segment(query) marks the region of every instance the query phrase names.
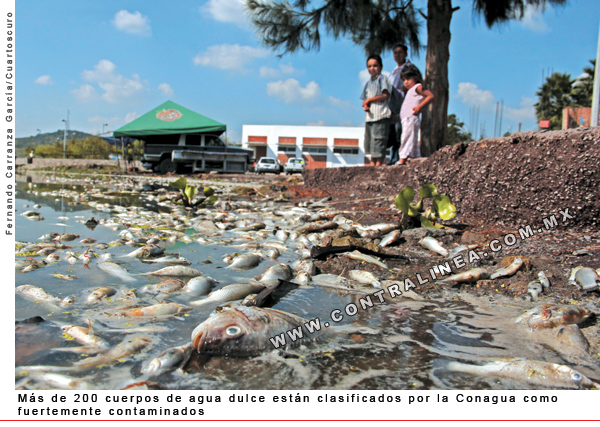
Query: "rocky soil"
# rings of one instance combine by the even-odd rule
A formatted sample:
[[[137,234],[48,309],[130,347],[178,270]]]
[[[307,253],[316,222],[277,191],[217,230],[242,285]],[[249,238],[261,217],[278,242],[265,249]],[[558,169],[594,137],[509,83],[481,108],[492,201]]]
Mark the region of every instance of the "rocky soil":
[[[545,295],[558,302],[586,299],[598,302],[599,291],[584,293],[574,286],[566,284],[571,267],[580,266],[600,268],[600,127],[561,131],[517,133],[508,137],[484,140],[476,143],[444,147],[429,158],[415,160],[407,166],[362,167],[308,170],[303,174],[304,186],[287,186],[287,194],[299,197],[325,198],[341,211],[353,212],[352,218],[364,224],[383,222],[401,222],[401,213],[393,207],[393,199],[407,184],[418,190],[422,184],[436,184],[438,192],[450,196],[457,209],[457,216],[449,224],[451,231],[430,231],[449,248],[459,243],[478,244],[477,252],[489,254],[477,265],[492,269],[499,268],[503,258],[516,255],[527,257],[526,265],[514,276],[501,280],[483,280],[474,285],[462,285],[462,289],[469,289],[478,294],[501,293],[528,298],[527,286],[542,269],[551,278],[552,288]],[[402,280],[418,272],[425,273],[433,266],[446,260],[420,248],[414,234],[405,234],[404,244],[388,249],[391,253],[408,253],[412,266],[398,266],[386,272],[379,267],[337,256],[319,263],[322,271],[340,274],[353,268],[364,268],[386,278]],[[418,286],[419,292],[440,292],[440,287],[431,282]],[[492,253],[489,244],[498,238],[503,249]],[[524,238],[518,231],[529,225],[533,234]],[[510,233],[516,237],[514,244],[508,246],[503,239]]]

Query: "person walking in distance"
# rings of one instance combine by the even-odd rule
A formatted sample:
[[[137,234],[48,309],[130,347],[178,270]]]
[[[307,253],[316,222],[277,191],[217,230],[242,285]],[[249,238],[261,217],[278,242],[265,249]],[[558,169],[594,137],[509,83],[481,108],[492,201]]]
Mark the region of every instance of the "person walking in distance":
[[[402,128],[401,147],[399,153],[399,160],[397,164],[402,165],[406,164],[409,159],[421,157],[419,142],[420,119],[419,115],[424,107],[430,103],[434,97],[431,91],[423,88],[423,79],[421,74],[417,67],[411,64],[404,67],[401,76],[406,92],[400,114]]]
[[[393,48],[393,57],[398,65],[390,75],[390,82],[392,86],[391,98],[395,100],[396,105],[400,108],[404,99],[404,88],[403,81],[400,76],[402,71],[406,65],[412,63],[406,58],[408,49],[406,45],[398,44]],[[399,115],[399,111],[395,115],[393,110],[390,120],[390,126],[388,144],[390,148],[390,159],[387,166],[395,165],[399,158],[398,154],[401,143],[402,126]]]

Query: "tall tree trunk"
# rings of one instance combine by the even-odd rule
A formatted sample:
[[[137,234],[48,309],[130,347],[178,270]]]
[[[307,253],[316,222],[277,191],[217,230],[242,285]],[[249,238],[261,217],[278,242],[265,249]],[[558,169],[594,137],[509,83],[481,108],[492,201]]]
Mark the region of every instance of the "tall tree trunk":
[[[427,30],[428,36],[427,45],[425,81],[425,87],[433,93],[434,98],[431,104],[424,110],[421,128],[421,152],[423,156],[429,156],[447,143],[447,119],[449,95],[448,67],[449,57],[449,46],[451,37],[450,30],[450,23],[453,13],[452,0],[428,0],[427,13]]]

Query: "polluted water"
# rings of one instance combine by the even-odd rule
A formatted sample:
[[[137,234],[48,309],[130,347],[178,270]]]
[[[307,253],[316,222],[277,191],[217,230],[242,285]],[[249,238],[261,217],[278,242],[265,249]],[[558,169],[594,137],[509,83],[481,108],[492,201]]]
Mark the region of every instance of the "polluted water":
[[[335,389],[345,390],[468,389],[595,389],[599,376],[595,325],[585,326],[594,317],[593,308],[570,309],[537,301],[499,296],[478,297],[451,286],[436,296],[420,295],[418,287],[403,293],[403,284],[360,270],[335,274],[316,268],[310,251],[316,246],[326,249],[328,238],[350,236],[370,244],[384,240],[385,246],[408,245],[395,235],[385,238],[397,225],[366,229],[349,214],[322,200],[294,202],[258,197],[241,197],[219,182],[211,183],[219,199],[213,205],[185,207],[178,192],[163,178],[93,178],[78,180],[18,182],[16,195],[15,296],[15,382],[18,389],[123,389],[135,384],[170,390]],[[244,304],[280,280],[294,285],[265,304]],[[349,250],[347,257],[391,271],[392,261],[374,260],[373,251],[361,255]],[[426,256],[439,256],[414,243],[415,250]],[[554,323],[539,321],[550,316],[561,319]],[[412,265],[413,271],[427,271],[425,266]],[[429,241],[427,247],[439,250],[437,243]]]

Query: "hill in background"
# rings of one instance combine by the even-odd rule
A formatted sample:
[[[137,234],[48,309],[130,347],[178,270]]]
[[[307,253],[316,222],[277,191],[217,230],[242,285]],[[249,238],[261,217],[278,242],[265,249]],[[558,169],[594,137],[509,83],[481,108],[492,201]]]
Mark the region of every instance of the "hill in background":
[[[16,150],[17,156],[23,156],[29,153],[28,151],[40,145],[51,145],[57,142],[63,143],[64,134],[64,130],[60,130],[50,133],[41,133],[34,136],[18,138],[16,138]],[[69,130],[67,133],[67,140],[76,139],[84,139],[90,136],[96,136],[87,133],[74,130]]]

